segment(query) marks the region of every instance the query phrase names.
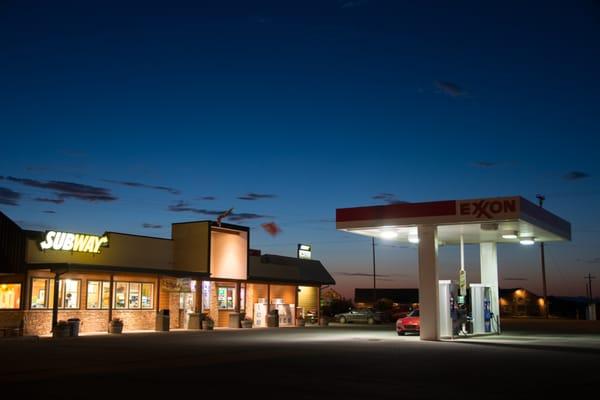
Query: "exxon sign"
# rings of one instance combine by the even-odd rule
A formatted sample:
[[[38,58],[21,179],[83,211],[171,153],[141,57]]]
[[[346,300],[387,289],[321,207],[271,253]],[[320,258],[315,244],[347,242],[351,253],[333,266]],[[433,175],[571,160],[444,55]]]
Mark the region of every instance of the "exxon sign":
[[[477,219],[496,219],[501,218],[505,215],[517,213],[517,198],[509,198],[507,199],[491,199],[473,200],[457,201],[457,215],[464,217],[469,217]]]

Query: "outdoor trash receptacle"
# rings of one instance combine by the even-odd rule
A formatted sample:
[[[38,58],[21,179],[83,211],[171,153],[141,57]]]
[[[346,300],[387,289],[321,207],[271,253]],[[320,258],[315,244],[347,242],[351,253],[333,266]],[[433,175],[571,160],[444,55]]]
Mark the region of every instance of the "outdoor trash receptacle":
[[[202,317],[201,319],[202,314],[200,313],[189,313],[188,328],[189,329],[201,329],[201,325]]]
[[[78,318],[71,318],[67,320],[69,328],[69,336],[73,336],[74,337],[78,336],[80,327],[80,319]]]
[[[270,310],[267,316],[267,327],[279,327],[279,317],[278,310]]]
[[[239,328],[240,326],[240,313],[234,312],[233,312],[229,314],[229,328]]]
[[[169,331],[170,321],[169,310],[167,309],[162,309],[157,312],[156,319],[156,323],[155,330],[158,331]]]

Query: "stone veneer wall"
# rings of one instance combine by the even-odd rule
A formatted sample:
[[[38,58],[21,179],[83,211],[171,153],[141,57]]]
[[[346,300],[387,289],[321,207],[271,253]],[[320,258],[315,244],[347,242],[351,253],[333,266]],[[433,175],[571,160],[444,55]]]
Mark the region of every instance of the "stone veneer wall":
[[[61,310],[58,314],[58,320],[67,320],[70,318],[79,318],[81,321],[80,328],[80,332],[107,332],[108,328],[108,310]],[[113,310],[113,318],[121,318],[124,323],[124,331],[131,330],[153,330],[155,327],[155,318],[156,312],[153,310]],[[52,310],[31,310],[21,312],[25,319],[24,330],[24,335],[40,335],[49,334],[51,330]]]

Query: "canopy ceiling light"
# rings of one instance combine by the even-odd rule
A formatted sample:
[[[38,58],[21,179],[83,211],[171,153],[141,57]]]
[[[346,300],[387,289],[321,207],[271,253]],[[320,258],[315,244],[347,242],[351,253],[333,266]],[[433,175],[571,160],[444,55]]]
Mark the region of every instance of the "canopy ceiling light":
[[[516,231],[510,231],[512,232],[507,232],[503,234],[502,233],[502,238],[505,239],[517,239],[518,237],[518,232]]]
[[[398,235],[399,234],[395,231],[388,230],[384,231],[380,234],[381,238],[386,239],[393,239],[397,237]]]
[[[524,237],[520,239],[520,244],[525,245],[531,245],[535,244],[535,238],[533,237]]]

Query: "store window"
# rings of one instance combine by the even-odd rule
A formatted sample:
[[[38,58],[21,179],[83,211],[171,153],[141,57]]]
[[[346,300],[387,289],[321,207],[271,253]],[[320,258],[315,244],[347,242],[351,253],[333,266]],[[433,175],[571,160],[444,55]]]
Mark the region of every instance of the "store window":
[[[143,309],[152,309],[153,307],[153,301],[154,285],[151,283],[144,283],[142,284],[142,288],[141,301],[142,301],[141,305]]]
[[[129,308],[140,308],[140,292],[141,284],[139,283],[129,283],[129,295],[128,300],[129,304]]]
[[[0,286],[0,309],[19,309],[20,307],[21,283],[2,283]]]
[[[114,304],[114,308],[119,309],[153,309],[154,283],[126,282],[115,282]]]
[[[210,310],[210,291],[211,285],[210,281],[202,281],[202,306],[204,310]]]
[[[109,304],[110,288],[110,281],[87,281],[87,309],[108,309]]]
[[[123,309],[127,308],[127,302],[128,282],[115,282],[114,308],[119,309]]]
[[[49,309],[53,307],[54,295],[54,279],[46,278],[33,278],[31,288],[31,309]],[[76,279],[59,280],[58,301],[58,309],[78,309],[80,306],[80,280]]]
[[[234,310],[234,302],[235,288],[231,287],[218,287],[217,291],[218,305],[218,309],[225,310]]]
[[[52,296],[51,285],[53,285],[53,280],[49,279],[39,278],[32,278],[31,305],[31,309],[46,309],[51,307],[53,302]]]
[[[245,311],[245,305],[246,289],[246,285],[245,283],[241,283],[240,292],[240,311]]]
[[[66,309],[79,309],[80,293],[80,285],[81,281],[72,279],[59,280],[59,290],[58,307]]]

